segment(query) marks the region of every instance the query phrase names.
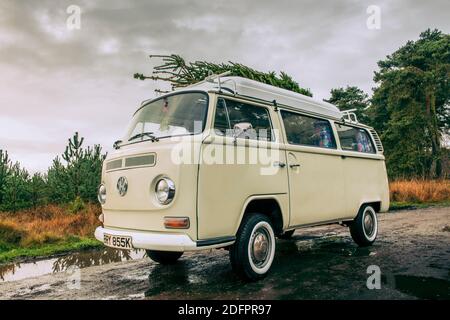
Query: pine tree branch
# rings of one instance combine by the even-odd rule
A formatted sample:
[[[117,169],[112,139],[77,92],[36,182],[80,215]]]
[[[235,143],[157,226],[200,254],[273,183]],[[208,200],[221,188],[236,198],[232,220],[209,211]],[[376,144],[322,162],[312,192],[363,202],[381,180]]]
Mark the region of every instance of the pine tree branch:
[[[185,87],[204,80],[210,73],[219,74],[229,71],[232,76],[238,76],[243,77],[278,87],[309,96],[313,96],[309,89],[301,88],[297,82],[290,76],[284,72],[280,72],[279,76],[274,72],[261,72],[239,63],[232,62],[216,64],[211,62],[203,61],[196,61],[187,63],[181,56],[174,54],[169,55],[149,55],[151,59],[155,58],[162,59],[162,64],[155,66],[151,76],[146,76],[140,73],[134,73],[134,79],[145,80],[149,79],[156,81],[160,80],[171,83],[172,88]]]

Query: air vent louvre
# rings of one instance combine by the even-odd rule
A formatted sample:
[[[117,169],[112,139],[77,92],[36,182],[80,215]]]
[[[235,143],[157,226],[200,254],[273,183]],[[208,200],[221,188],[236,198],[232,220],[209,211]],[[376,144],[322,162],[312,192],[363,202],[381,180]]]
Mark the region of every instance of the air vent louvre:
[[[111,170],[120,169],[122,166],[122,159],[117,159],[119,160],[114,160],[107,162],[106,166],[106,170]]]
[[[154,165],[155,161],[155,155],[153,154],[149,154],[151,155],[145,155],[141,156],[131,157],[125,159],[125,167],[129,167],[144,166]]]

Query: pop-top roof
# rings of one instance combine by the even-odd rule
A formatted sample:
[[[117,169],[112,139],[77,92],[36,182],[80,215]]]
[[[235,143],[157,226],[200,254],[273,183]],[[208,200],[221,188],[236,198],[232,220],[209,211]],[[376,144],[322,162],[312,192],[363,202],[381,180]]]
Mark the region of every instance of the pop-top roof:
[[[241,96],[245,96],[263,100],[271,102],[275,99],[278,105],[284,105],[296,109],[308,112],[322,115],[337,119],[342,119],[342,112],[335,106],[326,102],[317,100],[307,96],[284,89],[241,77],[226,76],[207,81],[202,82],[177,90],[178,91],[191,90],[195,89],[209,91],[214,90],[219,90],[219,82],[223,92],[227,92],[230,91]]]

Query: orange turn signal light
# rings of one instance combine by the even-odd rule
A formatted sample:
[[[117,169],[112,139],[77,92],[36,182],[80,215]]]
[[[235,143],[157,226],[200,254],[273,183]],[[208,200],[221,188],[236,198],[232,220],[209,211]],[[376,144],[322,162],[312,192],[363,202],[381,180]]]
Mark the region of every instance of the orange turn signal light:
[[[165,228],[174,229],[185,229],[189,228],[190,224],[190,221],[188,217],[165,217],[164,220],[164,224]]]

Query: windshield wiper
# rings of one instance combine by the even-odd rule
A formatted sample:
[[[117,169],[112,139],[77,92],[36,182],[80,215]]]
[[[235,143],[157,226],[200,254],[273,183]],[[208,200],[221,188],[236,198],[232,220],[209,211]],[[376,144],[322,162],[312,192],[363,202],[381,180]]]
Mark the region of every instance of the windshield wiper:
[[[146,136],[150,138],[152,142],[159,141],[159,139],[153,135],[153,132],[141,132],[143,133],[139,133],[135,135],[134,135],[127,140],[129,141],[142,137]]]

